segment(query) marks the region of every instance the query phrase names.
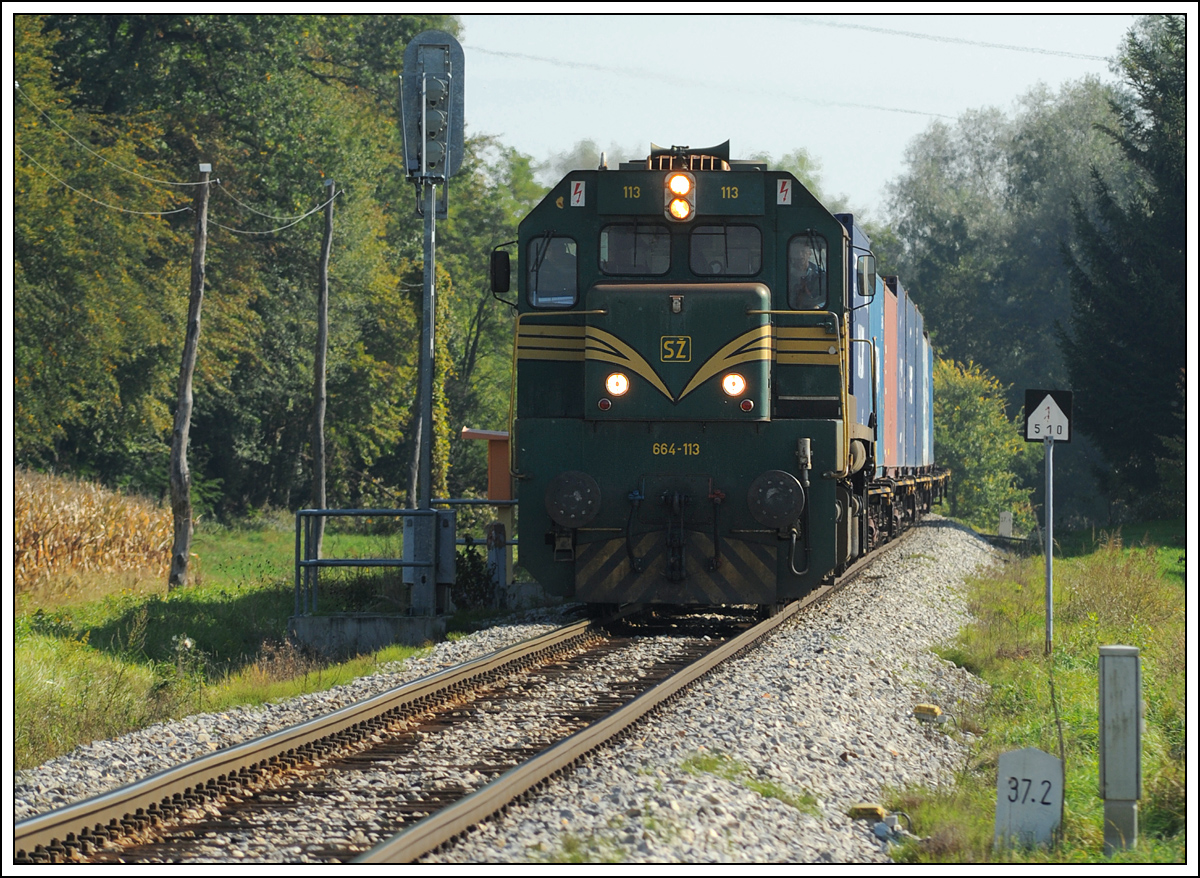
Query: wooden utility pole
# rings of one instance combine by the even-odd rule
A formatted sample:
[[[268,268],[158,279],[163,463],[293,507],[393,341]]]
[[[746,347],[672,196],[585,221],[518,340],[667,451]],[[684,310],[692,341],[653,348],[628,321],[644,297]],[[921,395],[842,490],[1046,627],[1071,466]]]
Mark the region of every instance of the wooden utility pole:
[[[312,502],[315,509],[326,509],[324,423],[327,399],[326,388],[326,354],[328,334],[328,270],[332,239],[333,201],[336,191],[335,180],[329,179],[324,182],[327,193],[324,234],[320,259],[317,302],[318,322],[318,334],[314,368],[314,413],[312,443],[313,465],[313,489]],[[311,559],[320,558],[325,520],[323,516],[317,518],[315,524],[315,536],[311,553]]]
[[[170,463],[170,485],[174,527],[174,537],[168,586],[169,590],[186,585],[193,527],[190,493],[191,480],[187,462],[187,451],[193,402],[192,383],[197,355],[204,285],[210,164],[200,163],[200,178],[194,205],[196,217],[187,326],[178,387],[178,399],[174,422]]]

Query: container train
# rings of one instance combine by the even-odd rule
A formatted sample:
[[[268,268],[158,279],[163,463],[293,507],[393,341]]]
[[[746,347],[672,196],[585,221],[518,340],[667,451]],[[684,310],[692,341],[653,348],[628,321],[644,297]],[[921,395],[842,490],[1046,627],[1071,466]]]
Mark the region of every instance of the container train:
[[[492,285],[497,297],[509,292],[516,311],[511,452],[521,534],[520,561],[549,594],[590,604],[757,605],[765,609],[802,596],[891,538],[943,496],[950,476],[933,464],[932,352],[920,313],[896,278],[878,276],[868,237],[851,214],[832,215],[794,176],[754,161],[730,160],[728,142],[706,149],[652,146],[648,159],[568,173],[520,223],[513,295],[512,260],[503,246],[492,253]]]

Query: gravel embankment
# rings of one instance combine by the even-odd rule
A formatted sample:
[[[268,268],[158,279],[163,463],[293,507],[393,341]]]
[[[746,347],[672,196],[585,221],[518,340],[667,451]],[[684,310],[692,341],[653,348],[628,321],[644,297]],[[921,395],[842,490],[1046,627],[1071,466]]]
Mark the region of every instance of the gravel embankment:
[[[955,588],[966,574],[993,559],[992,549],[971,533],[932,516],[910,539],[828,606],[791,624],[762,647],[695,688],[627,739],[445,852],[429,857],[426,862],[523,862],[565,858],[574,852],[586,859],[637,862],[887,862],[868,824],[845,816],[851,803],[878,799],[882,788],[943,782],[964,759],[971,739],[919,724],[911,715],[914,703],[934,702],[950,713],[983,693],[980,682],[928,653],[931,646],[949,641],[967,618]],[[16,777],[14,803],[17,820],[109,790],[204,753],[282,728],[555,627],[558,615],[551,611],[438,646],[429,656],[325,692],[266,707],[197,716],[84,747]],[[799,808],[752,790],[765,782],[793,797]],[[717,756],[715,772],[700,765],[701,756]],[[519,728],[496,728],[495,736],[520,734]]]
[[[219,713],[197,715],[169,723],[157,724],[110,741],[96,741],[30,770],[16,772],[14,795],[14,817],[18,821],[115,789],[208,753],[292,726],[374,696],[395,687],[558,628],[564,622],[558,609],[527,612],[520,622],[496,626],[458,641],[440,643],[429,655],[382,667],[377,673],[331,689],[264,706],[241,708]]]
[[[831,605],[790,624],[766,644],[699,685],[628,740],[613,747],[530,801],[424,862],[454,863],[562,860],[574,855],[596,861],[710,863],[857,863],[890,861],[866,821],[849,819],[847,812],[853,803],[878,800],[884,788],[945,783],[968,754],[971,736],[946,734],[954,724],[931,729],[913,718],[913,705],[930,701],[950,713],[985,694],[985,684],[928,652],[931,646],[950,641],[968,617],[956,588],[970,572],[994,559],[993,550],[973,533],[931,516],[903,547],[880,560],[863,579],[838,595]],[[801,809],[749,789],[746,781],[770,783],[798,797]],[[733,780],[697,768],[703,755],[727,757],[723,768],[745,767]],[[816,803],[803,807],[805,793]]]

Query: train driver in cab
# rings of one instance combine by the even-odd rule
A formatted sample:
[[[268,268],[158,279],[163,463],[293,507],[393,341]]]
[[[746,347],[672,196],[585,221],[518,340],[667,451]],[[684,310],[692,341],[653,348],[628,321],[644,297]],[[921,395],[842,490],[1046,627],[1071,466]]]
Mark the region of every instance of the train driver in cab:
[[[824,241],[819,236],[808,234],[793,238],[789,244],[788,255],[788,283],[789,305],[797,310],[816,310],[825,308],[827,298]]]

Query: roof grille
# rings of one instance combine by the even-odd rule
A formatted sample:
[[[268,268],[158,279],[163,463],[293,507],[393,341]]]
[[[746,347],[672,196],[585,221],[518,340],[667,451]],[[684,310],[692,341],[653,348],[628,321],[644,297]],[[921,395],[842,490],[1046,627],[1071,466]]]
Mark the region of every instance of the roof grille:
[[[687,146],[662,147],[652,143],[650,155],[647,160],[646,168],[650,170],[730,170],[729,157],[729,140],[722,144],[713,147],[693,149]]]

